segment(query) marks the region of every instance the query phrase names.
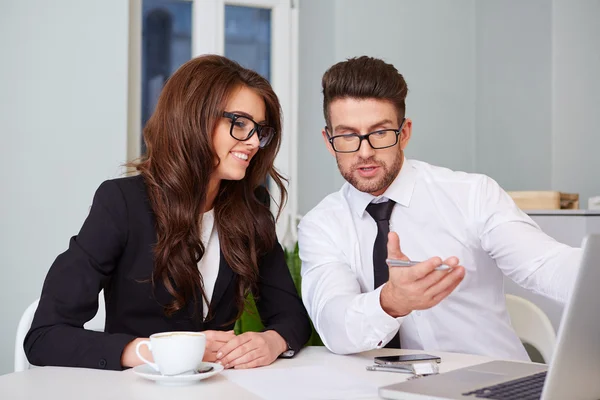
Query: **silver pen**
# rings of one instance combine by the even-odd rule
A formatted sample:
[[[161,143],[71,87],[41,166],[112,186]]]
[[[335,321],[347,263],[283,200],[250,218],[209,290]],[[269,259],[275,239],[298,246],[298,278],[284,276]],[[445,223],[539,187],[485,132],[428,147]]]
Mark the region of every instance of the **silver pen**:
[[[393,367],[389,367],[378,365],[373,365],[369,366],[365,366],[368,371],[380,371],[389,372],[404,373],[411,374],[414,372],[409,368]]]
[[[422,262],[420,261],[412,261],[393,259],[386,259],[386,262],[389,266],[394,267],[409,267],[414,266]],[[436,270],[447,270],[451,268],[447,265],[443,264],[442,265],[436,268]]]

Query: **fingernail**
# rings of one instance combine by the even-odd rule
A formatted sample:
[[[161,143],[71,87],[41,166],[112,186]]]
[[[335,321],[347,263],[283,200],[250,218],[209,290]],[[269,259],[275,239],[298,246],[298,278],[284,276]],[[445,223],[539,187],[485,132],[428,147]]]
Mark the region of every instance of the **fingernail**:
[[[227,364],[223,367],[227,369],[228,367],[229,369],[229,364]]]
[[[216,365],[217,364],[221,365],[222,364],[221,361],[216,361]]]
[[[217,359],[223,358],[221,357],[223,356],[222,352],[219,352],[217,355]]]

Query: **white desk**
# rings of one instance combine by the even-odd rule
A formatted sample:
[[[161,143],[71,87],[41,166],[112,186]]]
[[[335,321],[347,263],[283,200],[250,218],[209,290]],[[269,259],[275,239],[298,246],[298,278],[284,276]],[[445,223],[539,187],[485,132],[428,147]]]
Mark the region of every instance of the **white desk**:
[[[44,367],[0,376],[0,399],[18,400],[22,399],[67,400],[71,399],[102,400],[123,399],[134,400],[173,399],[182,400],[191,399],[195,400],[218,399],[258,399],[258,397],[229,381],[221,374],[212,377],[189,386],[173,387],[161,386],[137,376],[130,370],[122,372],[72,368]],[[390,372],[367,372],[364,366],[372,364],[374,355],[406,353],[416,353],[416,351],[385,349],[372,351],[350,356],[341,356],[330,353],[323,347],[306,347],[295,358],[288,360],[280,359],[267,368],[282,368],[300,366],[320,365],[344,373],[377,387],[399,382],[405,380],[409,375]],[[428,352],[441,356],[440,373],[489,361],[486,357],[448,353]]]

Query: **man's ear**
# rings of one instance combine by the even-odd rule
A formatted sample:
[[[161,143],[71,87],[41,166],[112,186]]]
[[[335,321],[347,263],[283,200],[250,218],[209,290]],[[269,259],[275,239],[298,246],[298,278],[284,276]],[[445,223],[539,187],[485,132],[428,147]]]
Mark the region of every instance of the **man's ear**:
[[[328,139],[328,135],[325,129],[323,129],[322,132],[322,136],[327,148],[331,155],[335,157],[335,152],[329,140]]]
[[[412,133],[412,121],[410,118],[406,118],[400,134],[400,148],[404,151],[410,140]]]

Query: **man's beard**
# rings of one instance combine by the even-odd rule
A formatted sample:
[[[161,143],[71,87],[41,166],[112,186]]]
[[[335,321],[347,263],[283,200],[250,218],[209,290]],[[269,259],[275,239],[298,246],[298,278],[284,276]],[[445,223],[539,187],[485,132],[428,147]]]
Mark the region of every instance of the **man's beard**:
[[[369,193],[377,193],[387,188],[394,180],[398,174],[402,166],[403,157],[403,153],[399,151],[391,166],[390,167],[372,157],[365,159],[360,159],[348,169],[343,169],[339,162],[339,158],[335,157],[340,171],[345,180],[347,181],[359,191]],[[376,165],[380,167],[383,171],[383,175],[376,179],[361,178],[355,172],[360,166],[369,164]]]

